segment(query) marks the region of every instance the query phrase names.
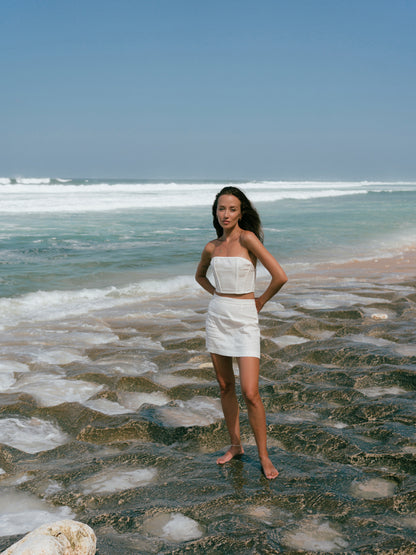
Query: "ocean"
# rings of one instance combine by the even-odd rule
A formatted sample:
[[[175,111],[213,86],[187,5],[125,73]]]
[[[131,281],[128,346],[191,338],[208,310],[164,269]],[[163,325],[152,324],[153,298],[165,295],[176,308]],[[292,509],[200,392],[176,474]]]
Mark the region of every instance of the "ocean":
[[[98,537],[98,553],[376,553],[416,553],[415,407],[416,333],[414,324],[416,296],[416,182],[151,181],[126,179],[0,178],[0,290],[0,550],[5,548],[39,524],[63,518],[74,518],[91,525]],[[288,274],[289,282],[260,314],[262,337],[261,394],[266,407],[271,457],[281,474],[273,483],[262,477],[244,405],[240,405],[245,457],[221,468],[214,461],[228,443],[218,397],[218,389],[204,342],[204,319],[209,297],[192,278],[204,245],[215,236],[210,209],[217,191],[229,184],[242,188],[261,214],[266,245]],[[267,281],[267,272],[259,267],[256,286],[260,292]]]

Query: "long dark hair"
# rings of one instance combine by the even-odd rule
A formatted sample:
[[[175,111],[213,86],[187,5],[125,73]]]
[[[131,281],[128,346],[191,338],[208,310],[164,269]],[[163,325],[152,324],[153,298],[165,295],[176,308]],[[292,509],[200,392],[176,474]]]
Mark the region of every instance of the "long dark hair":
[[[258,213],[244,193],[236,187],[230,186],[226,186],[217,194],[212,207],[213,225],[216,230],[218,239],[223,235],[223,230],[218,221],[217,215],[216,215],[219,197],[223,195],[232,195],[239,199],[241,204],[241,218],[239,221],[239,225],[242,229],[251,231],[258,237],[261,242],[263,242],[264,236],[260,218]]]

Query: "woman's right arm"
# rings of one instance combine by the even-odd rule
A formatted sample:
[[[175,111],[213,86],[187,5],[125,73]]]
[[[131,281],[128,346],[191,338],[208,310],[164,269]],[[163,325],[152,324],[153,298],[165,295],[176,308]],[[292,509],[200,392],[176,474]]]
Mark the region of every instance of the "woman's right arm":
[[[213,294],[215,293],[215,288],[206,276],[211,259],[214,246],[212,243],[208,243],[205,247],[202,253],[201,258],[196,271],[195,278],[196,280],[208,293]]]

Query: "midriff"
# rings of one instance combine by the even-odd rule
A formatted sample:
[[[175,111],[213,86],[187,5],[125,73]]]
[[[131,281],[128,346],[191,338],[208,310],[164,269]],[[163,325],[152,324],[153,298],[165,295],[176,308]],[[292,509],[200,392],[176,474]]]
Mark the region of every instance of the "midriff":
[[[215,295],[223,297],[231,298],[246,299],[254,299],[255,297],[254,292],[247,293],[243,294],[233,294],[221,293],[215,292]]]

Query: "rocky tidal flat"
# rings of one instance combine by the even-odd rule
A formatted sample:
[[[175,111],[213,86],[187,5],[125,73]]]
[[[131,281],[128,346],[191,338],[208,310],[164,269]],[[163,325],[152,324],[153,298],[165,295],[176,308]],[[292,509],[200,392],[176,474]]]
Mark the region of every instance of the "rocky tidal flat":
[[[204,293],[172,297],[91,311],[84,317],[69,316],[35,325],[30,322],[2,331],[3,347],[0,359],[0,550],[4,550],[34,528],[52,520],[75,519],[91,526],[97,537],[97,554],[140,553],[386,553],[416,553],[416,327],[416,282],[412,277],[374,274],[349,276],[328,272],[320,276],[294,276],[285,289],[261,313],[262,350],[260,387],[267,415],[270,454],[281,475],[271,483],[263,477],[243,401],[240,403],[244,457],[220,468],[214,462],[228,442],[212,366],[205,350],[204,322],[207,299]]]

